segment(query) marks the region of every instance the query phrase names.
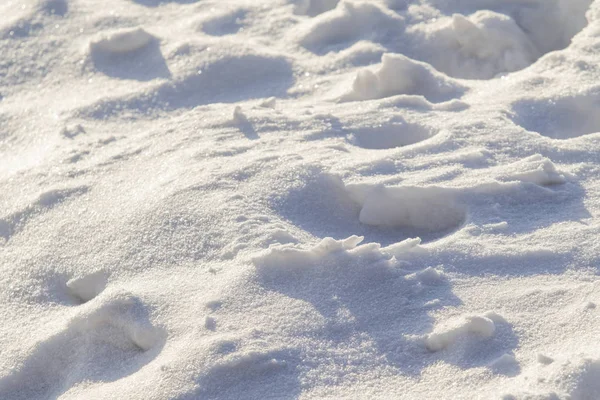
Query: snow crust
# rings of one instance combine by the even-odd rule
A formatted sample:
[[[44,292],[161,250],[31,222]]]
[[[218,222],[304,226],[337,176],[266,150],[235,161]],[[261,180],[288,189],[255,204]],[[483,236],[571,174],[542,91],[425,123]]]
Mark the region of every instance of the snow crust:
[[[0,6],[0,399],[411,399],[587,400],[600,398],[599,308],[600,216],[600,0],[4,0]]]

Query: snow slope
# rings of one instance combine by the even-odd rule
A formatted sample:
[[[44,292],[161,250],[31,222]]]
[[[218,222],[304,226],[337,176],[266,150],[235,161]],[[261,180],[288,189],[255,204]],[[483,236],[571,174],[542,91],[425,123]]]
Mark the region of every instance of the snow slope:
[[[600,221],[600,1],[579,0],[3,0],[0,9],[0,399],[562,399],[600,399],[599,311]]]

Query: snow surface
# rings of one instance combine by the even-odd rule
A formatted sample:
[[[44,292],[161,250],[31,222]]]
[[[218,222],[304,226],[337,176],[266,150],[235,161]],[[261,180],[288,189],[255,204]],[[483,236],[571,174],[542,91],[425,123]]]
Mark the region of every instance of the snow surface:
[[[0,8],[0,399],[428,399],[581,400],[600,399],[600,280],[600,68],[600,0],[2,0]]]

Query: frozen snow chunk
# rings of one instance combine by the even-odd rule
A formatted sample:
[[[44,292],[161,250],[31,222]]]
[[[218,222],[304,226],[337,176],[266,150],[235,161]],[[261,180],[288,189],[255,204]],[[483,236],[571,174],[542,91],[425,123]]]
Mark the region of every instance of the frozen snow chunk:
[[[145,304],[137,297],[125,292],[114,292],[106,295],[90,309],[72,321],[73,329],[80,331],[101,332],[109,325],[111,338],[105,339],[115,339],[115,345],[123,347],[134,347],[138,351],[146,351],[155,346],[162,338],[163,331],[155,327],[149,321]]]
[[[255,264],[267,269],[283,269],[287,270],[299,268],[308,264],[312,264],[330,254],[338,252],[350,250],[356,248],[362,241],[364,237],[352,236],[343,240],[336,240],[330,237],[324,239],[318,244],[312,248],[307,250],[294,245],[284,245],[270,248],[267,252],[254,258]]]
[[[543,54],[532,41],[530,37],[530,31],[522,29],[522,25],[510,15],[499,12],[487,10],[480,10],[470,15],[455,14],[449,18],[436,23],[429,24],[418,33],[421,40],[419,44],[421,59],[430,63],[437,69],[453,77],[467,79],[490,79],[504,73],[520,70],[532,64]]]
[[[329,46],[370,38],[382,31],[389,35],[390,31],[396,30],[400,33],[404,26],[404,19],[391,11],[383,9],[376,5],[367,2],[356,3],[341,1],[334,10],[320,15],[313,20],[300,35],[300,42],[303,46],[316,52],[325,52]]]
[[[425,340],[425,345],[427,349],[434,352],[442,350],[456,342],[459,339],[467,337],[471,334],[484,338],[489,338],[494,335],[496,328],[493,320],[485,316],[468,316],[460,321],[459,323],[452,326],[437,330],[427,336]]]
[[[365,70],[358,72],[351,91],[340,98],[340,101],[351,101],[375,99],[398,95],[420,95],[425,97],[428,101],[436,103],[450,100],[461,95],[465,90],[463,86],[435,70],[428,64],[413,60],[403,55],[386,53],[382,57],[381,68],[375,72]]]
[[[378,185],[374,187],[355,185],[350,184],[346,186],[351,196],[362,206],[359,216],[360,222],[368,225],[381,226],[414,228],[426,231],[441,231],[459,226],[466,219],[466,209],[459,202],[455,191],[451,189],[431,186],[427,187],[405,186],[389,187]]]
[[[108,281],[108,274],[104,271],[98,271],[85,276],[73,278],[66,283],[67,286],[72,296],[83,302],[87,302],[95,297],[105,289]]]
[[[564,183],[566,180],[564,174],[558,171],[556,167],[549,159],[537,154],[509,166],[507,173],[500,177],[500,180],[510,181],[514,180],[533,183],[544,186]]]
[[[406,276],[407,279],[416,280],[422,284],[430,286],[439,285],[444,281],[444,276],[443,272],[439,270],[432,267],[428,267],[428,268],[418,271],[412,274]],[[388,250],[388,248],[384,248],[384,252]]]
[[[588,0],[558,0],[552,1],[528,0],[521,1],[498,2],[492,7],[479,2],[480,10],[469,15],[455,14],[450,17],[443,17],[415,27],[415,46],[419,59],[428,62],[438,70],[456,78],[473,79],[490,79],[528,67],[546,53],[567,47],[573,37],[587,25],[586,11],[592,2]],[[474,7],[478,5],[477,1],[469,3]]]
[[[488,68],[494,75],[500,72],[513,71],[525,68],[541,56],[529,38],[510,16],[487,10],[481,10],[467,18],[459,14],[454,14],[452,21],[453,28],[461,51],[465,55],[473,57],[477,60],[478,67]],[[473,75],[478,73],[472,70]]]
[[[90,50],[93,52],[99,52],[117,54],[121,54],[133,52],[146,46],[155,38],[143,29],[143,28],[137,27],[139,28],[129,28],[106,33],[93,40],[90,44]]]
[[[383,248],[382,250],[387,253],[397,258],[410,254],[421,253],[425,253],[426,250],[421,244],[422,239],[417,237],[417,238],[406,239],[402,241]]]
[[[444,281],[444,276],[442,272],[432,267],[429,267],[421,271],[415,272],[415,277],[422,283],[428,285],[435,285],[439,284]]]
[[[341,273],[343,277],[331,277],[335,279],[355,279],[362,280],[367,278],[372,280],[385,279],[398,276],[396,271],[397,261],[389,252],[383,250],[379,243],[358,244],[364,239],[355,235],[343,240],[336,240],[332,238],[326,238],[311,248],[304,248],[298,245],[282,245],[274,246],[253,258],[253,262],[260,276],[268,281],[275,280],[288,281],[291,277],[295,280],[316,273],[330,273],[336,275]]]

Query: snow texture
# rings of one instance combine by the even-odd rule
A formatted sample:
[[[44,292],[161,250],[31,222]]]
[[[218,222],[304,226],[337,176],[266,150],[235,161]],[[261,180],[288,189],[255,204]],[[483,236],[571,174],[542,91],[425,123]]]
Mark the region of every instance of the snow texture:
[[[600,219],[600,0],[0,0],[0,400],[76,399],[205,400],[416,399],[590,400],[600,398],[599,307]]]

